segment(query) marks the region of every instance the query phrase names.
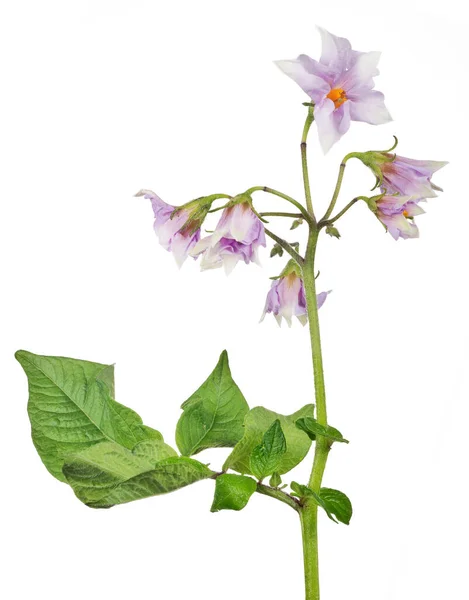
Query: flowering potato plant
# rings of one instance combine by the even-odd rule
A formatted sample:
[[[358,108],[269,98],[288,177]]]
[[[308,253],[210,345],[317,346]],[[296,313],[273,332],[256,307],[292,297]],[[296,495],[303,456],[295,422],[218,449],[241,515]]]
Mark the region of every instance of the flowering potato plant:
[[[173,254],[179,267],[189,258],[200,261],[201,270],[223,267],[227,275],[240,263],[258,263],[259,251],[266,246],[267,237],[274,241],[270,255],[290,258],[268,289],[262,319],[271,313],[280,325],[284,318],[290,327],[294,316],[304,325],[309,324],[315,392],[314,403],[308,403],[286,416],[260,406],[250,407],[232,376],[226,351],[222,353],[213,371],[184,403],[176,429],[176,449],[166,444],[161,433],[144,424],[136,412],[115,401],[113,366],[68,358],[40,356],[21,350],[16,355],[29,380],[29,411],[33,442],[45,466],[53,476],[71,486],[79,500],[93,508],[104,508],[170,492],[204,479],[214,479],[215,488],[211,511],[242,510],[255,492],[281,502],[297,512],[302,527],[306,600],[320,599],[318,567],[318,511],[337,523],[350,524],[353,506],[344,492],[321,485],[331,446],[349,442],[328,422],[318,312],[330,292],[316,289],[316,248],[321,231],[339,239],[338,220],[358,202],[365,202],[374,216],[395,240],[419,237],[415,218],[423,213],[422,203],[436,195],[437,186],[432,181],[433,174],[447,163],[409,159],[393,153],[398,140],[387,150],[348,153],[340,164],[338,178],[328,207],[322,218],[317,217],[311,197],[307,159],[307,138],[314,121],[324,153],[347,132],[353,120],[378,125],[391,120],[382,93],[374,90],[379,53],[353,51],[348,41],[320,29],[324,48],[319,62],[305,55],[276,64],[308,94],[306,119],[301,142],[301,154],[305,204],[284,193],[265,186],[256,186],[236,194],[213,194],[176,206],[166,203],[156,193],[144,189],[136,194],[151,201],[154,214],[154,229],[161,245]],[[377,177],[373,194],[355,197],[335,213],[347,162],[355,157]],[[292,231],[303,225],[307,230],[307,246],[302,254],[299,244],[280,237],[270,229],[267,217],[289,219]],[[283,478],[305,458],[313,445],[314,457],[309,481],[283,483]],[[290,206],[284,211],[258,212],[254,198],[257,191],[274,195]],[[224,464],[214,471],[203,461],[203,450],[216,447],[230,448]],[[217,211],[222,211],[215,228],[206,236],[202,229]]]

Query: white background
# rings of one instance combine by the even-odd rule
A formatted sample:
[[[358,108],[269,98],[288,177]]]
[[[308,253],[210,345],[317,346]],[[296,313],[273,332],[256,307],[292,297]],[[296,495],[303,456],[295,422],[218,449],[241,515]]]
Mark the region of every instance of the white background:
[[[221,271],[201,273],[193,260],[178,271],[171,256],[157,245],[149,202],[132,196],[141,187],[152,188],[169,203],[180,204],[201,195],[218,192],[238,193],[253,185],[268,185],[302,198],[299,144],[307,96],[272,64],[274,59],[292,58],[302,52],[318,57],[321,47],[315,23],[350,39],[357,50],[383,50],[377,89],[382,90],[395,121],[379,128],[353,122],[350,132],[323,158],[312,128],[310,158],[314,203],[323,212],[332,190],[340,160],[348,151],[387,148],[397,133],[400,153],[408,157],[451,161],[434,179],[446,192],[426,205],[427,214],[418,218],[421,239],[395,242],[363,205],[355,207],[340,223],[342,240],[321,239],[319,289],[334,289],[321,312],[330,420],[352,443],[333,448],[324,482],[349,494],[355,513],[349,528],[321,519],[321,570],[323,599],[390,600],[467,599],[467,423],[468,419],[467,174],[467,20],[452,1],[336,2],[274,1],[25,1],[3,1],[0,16],[1,92],[1,269],[2,495],[3,597],[8,599],[203,598],[303,597],[300,529],[294,511],[257,494],[242,513],[209,514],[214,482],[203,482],[176,493],[102,511],[88,509],[44,469],[29,438],[26,378],[12,354],[19,348],[116,364],[117,399],[135,409],[172,444],[180,405],[211,371],[223,347],[229,350],[232,372],[251,406],[261,404],[287,414],[313,399],[307,330],[299,326],[279,329],[272,317],[257,325],[271,277],[279,272],[285,261],[262,255],[263,267],[239,265],[228,279]],[[372,187],[372,175],[353,160],[347,170],[341,204]],[[283,210],[282,201],[261,196],[260,209]],[[216,467],[228,451],[212,451],[200,456]],[[291,478],[306,481],[309,464],[301,465]],[[271,226],[286,234],[288,229],[272,220]]]

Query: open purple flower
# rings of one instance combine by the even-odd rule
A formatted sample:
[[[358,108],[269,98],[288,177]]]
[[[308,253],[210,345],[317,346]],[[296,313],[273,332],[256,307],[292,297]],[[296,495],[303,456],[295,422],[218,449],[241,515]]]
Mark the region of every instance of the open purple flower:
[[[283,317],[287,322],[291,328],[292,318],[295,315],[303,326],[307,323],[307,317],[306,300],[303,281],[300,275],[300,270],[297,264],[291,259],[278,279],[274,280],[268,293],[264,310],[261,319],[262,322],[267,313],[272,313],[280,327]],[[329,292],[321,292],[317,297],[318,309],[323,305]]]
[[[360,52],[352,50],[350,43],[347,39],[335,36],[319,27],[322,38],[323,48],[319,62],[306,55],[300,55],[297,59],[277,61],[278,67],[295,81],[310,97],[314,105],[314,115],[322,148],[325,153],[349,130],[351,120],[365,122],[376,125],[390,121],[391,117],[384,103],[384,94],[374,90],[373,78],[380,73],[377,68],[380,52]]]
[[[172,252],[175,258],[177,264],[180,268],[189,255],[191,250],[200,239],[200,231],[201,219],[194,219],[194,213],[200,210],[195,202],[189,204],[179,209],[166,203],[153,192],[150,190],[142,189],[135,196],[143,196],[151,201],[155,218],[154,225],[154,229],[161,245],[168,251]]]
[[[264,227],[258,216],[254,213],[248,201],[240,201],[224,209],[221,217],[213,234],[202,239],[195,245],[191,252],[194,257],[202,253],[201,270],[224,267],[227,274],[231,273],[239,260],[243,260],[247,264],[251,262],[258,262],[258,246],[266,246]]]
[[[406,239],[419,237],[419,232],[418,228],[413,221],[414,217],[425,212],[418,204],[415,196],[398,196],[385,195],[376,201],[376,215],[386,228],[387,230],[395,240],[401,238]]]
[[[388,193],[397,193],[409,196],[416,196],[420,198],[428,198],[436,196],[435,190],[442,191],[442,189],[433,183],[431,179],[434,173],[446,165],[447,161],[438,161],[418,160],[397,156],[392,161],[392,155],[388,154],[385,162],[380,163],[380,168],[382,175],[382,189]]]

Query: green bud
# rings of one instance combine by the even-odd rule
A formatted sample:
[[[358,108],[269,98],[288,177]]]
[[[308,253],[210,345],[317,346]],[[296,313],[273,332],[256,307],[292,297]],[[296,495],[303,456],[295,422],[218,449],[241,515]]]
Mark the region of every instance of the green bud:
[[[283,255],[284,250],[283,249],[277,242],[273,247],[271,251],[270,256],[271,258],[277,255],[280,257],[284,256]]]
[[[280,485],[282,481],[280,475],[276,472],[274,472],[271,477],[269,481],[269,485],[274,488],[278,488]]]
[[[332,237],[334,237],[338,239],[341,237],[339,231],[334,226],[330,225],[329,224],[326,228],[326,233]]]
[[[290,230],[293,230],[297,228],[301,225],[303,224],[303,218],[299,218],[294,221],[293,222],[291,226]]]

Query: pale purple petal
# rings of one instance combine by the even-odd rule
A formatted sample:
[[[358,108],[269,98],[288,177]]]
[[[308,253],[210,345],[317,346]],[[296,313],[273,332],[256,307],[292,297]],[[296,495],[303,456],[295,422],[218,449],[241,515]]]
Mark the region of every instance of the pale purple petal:
[[[278,279],[273,282],[267,295],[266,302],[261,319],[261,322],[267,313],[272,313],[280,326],[283,318],[287,321],[288,326],[291,326],[293,316],[296,316],[302,325],[305,325],[307,321],[306,301],[303,282],[301,278],[292,273]],[[329,292],[323,292],[317,295],[318,309],[322,306]]]
[[[380,92],[372,90],[363,90],[359,92],[352,93],[349,97],[351,120],[364,122],[375,125],[383,124],[393,120],[384,103],[384,95]]]
[[[403,206],[405,215],[407,217],[414,217],[425,213],[425,211],[415,202],[410,201],[412,202],[408,202]]]
[[[297,59],[287,60],[276,61],[275,64],[287,75],[292,79],[312,98],[313,102],[317,103],[330,91],[330,87],[325,80],[312,73],[309,73],[304,67],[301,61]]]
[[[321,104],[316,105],[314,113],[317,126],[319,139],[323,152],[327,153],[334,143],[336,143],[347,130],[350,124],[349,113],[349,109],[343,108],[348,103],[344,103],[339,109],[335,110],[334,103],[332,100],[326,98]],[[336,117],[336,112],[339,115]]]
[[[323,28],[318,27],[322,40],[322,52],[320,60],[322,64],[330,66],[338,64],[347,68],[349,67],[352,56],[351,43],[345,38],[339,37],[332,34]]]
[[[397,156],[393,161],[386,162],[381,165],[381,169],[383,176],[383,187],[389,192],[396,192],[408,195],[415,195],[422,198],[428,198],[436,196],[435,190],[443,191],[431,181],[432,175],[448,163],[445,161],[425,161],[409,159],[401,156]]]
[[[342,77],[338,82],[338,86],[346,90],[349,98],[355,93],[359,94],[363,89],[372,89],[374,86],[373,77],[379,75],[379,71],[377,67],[381,53],[376,51],[371,52],[361,53],[357,57],[352,67],[344,73]]]
[[[213,234],[199,241],[191,251],[192,256],[203,254],[201,265],[202,270],[223,267],[228,275],[241,259],[247,264],[251,262],[258,263],[258,248],[266,245],[265,233],[263,224],[247,203],[239,203],[224,210]]]

